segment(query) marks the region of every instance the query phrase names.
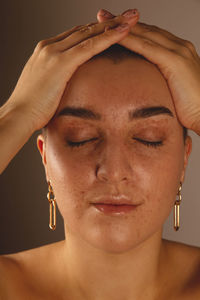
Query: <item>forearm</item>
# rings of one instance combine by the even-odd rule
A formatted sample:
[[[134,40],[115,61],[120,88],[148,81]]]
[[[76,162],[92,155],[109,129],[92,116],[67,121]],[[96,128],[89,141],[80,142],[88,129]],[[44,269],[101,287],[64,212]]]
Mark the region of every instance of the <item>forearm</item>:
[[[7,101],[0,109],[0,143],[1,141],[0,148],[0,174],[2,173],[9,163],[18,152],[28,140],[34,132],[33,127],[26,113],[18,107],[15,107]]]

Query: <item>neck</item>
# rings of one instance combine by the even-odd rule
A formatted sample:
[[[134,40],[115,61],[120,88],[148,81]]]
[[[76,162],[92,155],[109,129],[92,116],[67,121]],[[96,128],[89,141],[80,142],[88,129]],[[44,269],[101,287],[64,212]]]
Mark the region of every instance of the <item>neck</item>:
[[[161,284],[161,271],[166,260],[164,242],[162,239],[162,231],[157,232],[149,238],[125,252],[121,253],[112,253],[95,247],[68,231],[66,235],[67,239],[63,242],[62,253],[63,266],[67,277],[67,283],[70,288],[70,299],[105,300],[115,300],[147,299],[149,300],[154,299],[159,292]]]

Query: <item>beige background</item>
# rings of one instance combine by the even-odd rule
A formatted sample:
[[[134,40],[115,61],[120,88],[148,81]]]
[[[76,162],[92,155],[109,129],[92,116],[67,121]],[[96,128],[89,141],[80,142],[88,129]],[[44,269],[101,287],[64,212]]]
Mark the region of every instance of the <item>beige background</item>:
[[[131,1],[127,0],[119,1],[75,0],[71,1],[57,0],[39,0],[29,1],[25,0],[15,1],[8,0],[1,3],[0,12],[0,29],[1,33],[0,60],[1,72],[0,77],[1,105],[5,102],[13,90],[25,63],[30,56],[38,41],[55,35],[76,25],[88,23],[96,20],[96,13],[101,8],[110,9],[113,13],[118,14],[129,8],[139,8],[141,15],[141,21],[164,28],[185,39],[192,40],[200,54],[200,36],[199,32],[200,24],[200,0],[185,0],[161,1],[143,0]],[[35,133],[6,169],[0,178],[1,203],[0,210],[0,253],[10,253],[36,247],[64,239],[63,222],[62,217],[58,215],[56,232],[51,231],[48,227],[48,201],[46,197],[47,189],[44,173],[39,154],[36,147],[36,139],[37,133]],[[200,224],[200,201],[199,197],[200,173],[200,137],[190,131],[189,132],[193,140],[193,150],[190,159],[185,181],[183,186],[181,212],[181,227],[179,232],[174,232],[172,214],[168,218],[164,226],[163,237],[193,245],[200,246],[199,228]]]

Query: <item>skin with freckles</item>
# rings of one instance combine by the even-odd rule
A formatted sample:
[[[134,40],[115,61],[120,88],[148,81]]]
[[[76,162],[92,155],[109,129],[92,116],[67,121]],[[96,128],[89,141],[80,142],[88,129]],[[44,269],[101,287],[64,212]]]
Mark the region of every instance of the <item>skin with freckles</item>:
[[[191,139],[187,139],[186,147],[184,148],[181,125],[177,119],[170,93],[165,81],[158,69],[151,63],[137,59],[128,59],[116,65],[106,59],[98,59],[95,63],[91,61],[83,65],[75,75],[62,98],[57,114],[66,106],[89,108],[101,115],[101,120],[88,120],[72,116],[61,115],[54,118],[47,127],[47,138],[45,143],[46,177],[51,180],[59,209],[65,221],[67,235],[68,230],[73,231],[77,237],[81,237],[93,246],[108,252],[119,253],[127,251],[141,243],[161,228],[173,207],[180,181],[182,182],[190,148]],[[96,201],[98,195],[117,194],[127,194],[135,202],[140,204],[135,211],[128,216],[118,218],[103,216],[96,212],[90,203]],[[160,106],[162,105],[170,109],[173,113],[174,117],[164,114],[128,121],[128,110],[146,106]],[[81,141],[93,139],[97,139],[88,142],[81,146],[71,148],[67,141]],[[137,139],[149,141],[162,141],[162,145],[155,147],[145,145]]]
[[[48,125],[45,139],[41,134],[38,138],[38,147],[43,158],[47,180],[51,180],[58,206],[64,220],[66,240],[60,249],[61,269],[66,278],[70,299],[132,299],[136,297],[152,299],[161,294],[160,289],[171,271],[166,267],[169,263],[166,245],[162,238],[162,227],[174,204],[180,181],[184,181],[185,170],[191,150],[191,139],[188,135],[184,146],[182,128],[177,118],[173,102],[168,88],[165,79],[155,65],[140,59],[127,59],[116,64],[105,58],[100,58],[94,61],[90,61],[80,67],[69,82],[54,118]],[[108,194],[124,194],[130,197],[133,202],[139,204],[130,214],[123,216],[107,216],[95,210],[91,202],[95,202],[97,197]],[[128,119],[128,111],[143,107],[153,106],[164,106],[172,112],[173,118],[167,114],[160,114],[145,118]],[[82,108],[89,109],[101,116],[97,121],[61,113],[65,107]],[[141,141],[160,142],[158,147],[147,145]],[[78,147],[70,147],[71,143],[83,142],[87,142]],[[66,290],[66,285],[60,289]],[[163,267],[166,271],[163,276]],[[112,283],[108,279],[112,277]]]
[[[58,207],[64,220],[65,240],[53,244],[7,256],[0,263],[0,270],[6,270],[7,280],[2,280],[7,289],[11,283],[13,294],[26,298],[32,296],[38,299],[105,300],[138,299],[142,300],[173,299],[179,300],[198,299],[199,295],[197,266],[199,265],[199,248],[183,245],[162,239],[162,227],[174,204],[180,181],[184,181],[185,170],[192,147],[191,139],[188,135],[184,146],[182,126],[177,118],[173,102],[165,80],[156,66],[147,61],[129,58],[116,64],[105,58],[99,58],[83,64],[72,77],[67,87],[54,117],[48,125],[46,131],[46,136],[38,135],[38,148],[42,156],[47,180],[51,180]],[[96,211],[91,204],[100,196],[107,194],[125,194],[135,203],[139,204],[135,210],[125,216],[107,216]],[[133,118],[130,122],[128,112],[140,107],[164,106],[172,112],[173,117],[166,114],[160,114],[144,118]],[[97,120],[65,115],[62,110],[69,106],[86,108],[91,110],[100,116]],[[88,141],[80,147],[70,147],[74,142]],[[145,144],[144,141],[159,142],[156,147]]]

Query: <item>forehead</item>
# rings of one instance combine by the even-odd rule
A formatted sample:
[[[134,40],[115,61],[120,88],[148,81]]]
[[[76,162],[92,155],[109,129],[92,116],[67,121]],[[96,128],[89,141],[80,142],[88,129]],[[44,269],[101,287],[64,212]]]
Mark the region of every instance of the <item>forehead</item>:
[[[175,115],[175,110],[169,89],[166,80],[156,66],[151,63],[144,60],[132,58],[128,58],[116,64],[107,58],[97,58],[99,59],[92,60],[80,66],[78,70],[73,75],[68,83],[60,103],[58,110],[58,112],[68,105],[80,107],[85,107],[96,110],[102,114],[110,114],[122,113],[128,109],[132,109],[143,106],[159,106],[163,105],[169,108]]]

